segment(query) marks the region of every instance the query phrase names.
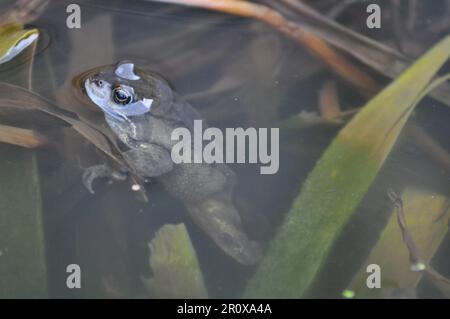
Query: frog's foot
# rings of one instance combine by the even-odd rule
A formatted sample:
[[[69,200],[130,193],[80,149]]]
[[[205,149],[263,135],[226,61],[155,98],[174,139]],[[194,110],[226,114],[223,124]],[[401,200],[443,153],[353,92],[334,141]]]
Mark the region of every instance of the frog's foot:
[[[92,166],[84,169],[82,176],[82,182],[83,184],[91,194],[96,194],[93,188],[93,184],[96,179],[103,178],[109,178],[114,180],[123,181],[127,179],[127,173],[125,170],[119,171],[111,169],[108,165],[104,164]]]
[[[243,265],[254,265],[262,258],[262,249],[258,243],[250,240],[245,233],[241,224],[240,216],[231,203],[215,198],[210,198],[192,205],[187,205],[189,211],[196,224],[227,254]]]

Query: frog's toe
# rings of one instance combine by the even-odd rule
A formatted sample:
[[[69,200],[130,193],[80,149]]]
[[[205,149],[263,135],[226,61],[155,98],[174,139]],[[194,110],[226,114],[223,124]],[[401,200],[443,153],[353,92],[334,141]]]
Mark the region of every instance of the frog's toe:
[[[113,174],[112,173],[110,168],[103,164],[102,165],[98,165],[94,166],[84,169],[84,171],[82,175],[82,183],[91,194],[95,194],[95,192],[93,188],[93,184],[95,180],[99,178],[109,177]]]
[[[84,186],[91,194],[95,194],[95,192],[93,188],[93,183],[96,178],[97,178],[95,172],[91,169],[93,168],[87,168],[89,169],[85,169],[82,175],[82,182]]]

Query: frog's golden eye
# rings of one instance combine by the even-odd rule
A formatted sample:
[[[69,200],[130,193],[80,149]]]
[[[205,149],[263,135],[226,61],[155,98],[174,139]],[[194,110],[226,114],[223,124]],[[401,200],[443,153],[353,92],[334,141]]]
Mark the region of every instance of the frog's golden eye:
[[[117,104],[126,105],[132,102],[132,95],[127,90],[120,86],[116,86],[113,90],[112,93],[113,99]]]

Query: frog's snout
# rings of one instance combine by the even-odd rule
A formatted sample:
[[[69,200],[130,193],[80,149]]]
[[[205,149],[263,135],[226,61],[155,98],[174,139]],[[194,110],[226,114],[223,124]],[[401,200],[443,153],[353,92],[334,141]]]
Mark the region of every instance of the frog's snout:
[[[97,87],[99,88],[103,88],[104,86],[104,81],[97,77],[98,76],[94,76],[90,78],[89,77],[88,81],[93,84]]]
[[[94,103],[100,106],[100,100],[104,100],[107,99],[107,92],[105,92],[105,88],[106,84],[105,81],[102,80],[97,77],[93,76],[85,80],[84,85],[87,94],[91,99]]]

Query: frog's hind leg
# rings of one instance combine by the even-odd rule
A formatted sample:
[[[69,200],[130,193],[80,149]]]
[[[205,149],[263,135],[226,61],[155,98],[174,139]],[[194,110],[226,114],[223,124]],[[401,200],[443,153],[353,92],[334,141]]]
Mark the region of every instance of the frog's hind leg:
[[[186,205],[189,212],[196,224],[212,238],[217,245],[226,253],[242,264],[247,265],[252,265],[258,262],[261,256],[261,249],[258,243],[250,240],[244,232],[239,214],[231,202],[222,196],[213,196],[195,203],[191,203]]]

